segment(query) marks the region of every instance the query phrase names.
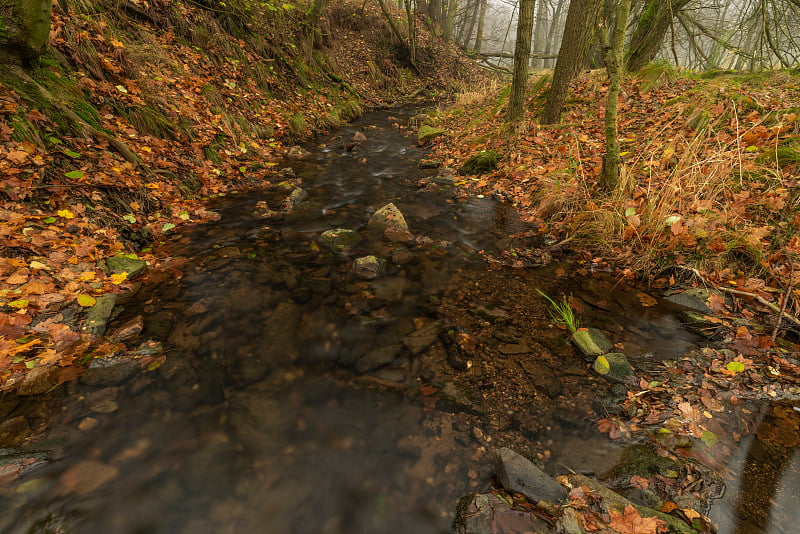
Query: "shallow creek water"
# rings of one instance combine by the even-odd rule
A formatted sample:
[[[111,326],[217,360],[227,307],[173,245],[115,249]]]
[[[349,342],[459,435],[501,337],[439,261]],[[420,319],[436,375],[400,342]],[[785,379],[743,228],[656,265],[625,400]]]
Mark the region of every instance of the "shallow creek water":
[[[622,449],[595,432],[590,421],[604,414],[603,400],[620,392],[588,372],[588,365],[566,342],[564,331],[553,328],[536,286],[555,296],[573,293],[583,322],[605,329],[635,361],[672,357],[698,346],[700,338],[684,329],[670,311],[637,305],[637,291],[583,265],[536,265],[534,245],[511,207],[488,198],[457,202],[444,187],[418,188],[418,180],[437,173],[416,168],[424,151],[392,123],[408,121],[409,112],[369,114],[321,142],[305,160],[288,161],[309,196],[290,213],[266,219],[256,216],[258,202],[275,203],[275,190],[232,196],[217,203],[221,221],[195,229],[175,242],[173,252],[187,261],[151,276],[137,297],[124,305],[116,326],[141,316],[145,327],[139,340],[161,340],[168,352],[162,367],[114,385],[68,384],[42,400],[6,400],[6,417],[22,415],[42,436],[20,478],[0,493],[2,532],[161,533],[447,533],[460,496],[491,488],[491,452],[503,444],[541,460],[548,472],[583,471],[602,473],[613,465]],[[405,246],[367,238],[343,256],[328,253],[317,241],[319,233],[333,228],[363,229],[372,211],[389,202],[397,204],[418,240]],[[387,263],[386,274],[370,282],[353,276],[352,259],[368,254],[407,260]],[[446,337],[461,334],[470,346],[460,353],[448,345]],[[435,331],[428,342],[408,338],[427,329]],[[513,269],[502,258],[526,261],[532,266]],[[353,142],[356,131],[365,133],[367,141]],[[501,260],[487,263],[480,250]]]

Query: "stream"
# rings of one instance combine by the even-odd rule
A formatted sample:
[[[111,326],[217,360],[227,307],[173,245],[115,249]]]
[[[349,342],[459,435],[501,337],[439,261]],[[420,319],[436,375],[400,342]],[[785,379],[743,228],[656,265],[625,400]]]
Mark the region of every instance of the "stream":
[[[373,112],[306,147],[310,155],[282,163],[287,179],[308,193],[289,210],[280,210],[291,187],[229,195],[212,205],[221,218],[175,238],[170,247],[179,261],[148,276],[141,290],[120,308],[109,330],[139,321],[144,327],[136,342],[159,342],[166,351],[166,361],[146,372],[94,381],[88,375],[39,398],[6,397],[0,404],[0,417],[24,417],[40,439],[28,449],[0,449],[0,456],[26,458],[19,477],[0,489],[0,531],[12,533],[416,533],[449,533],[458,501],[466,493],[492,489],[492,453],[502,445],[539,460],[548,473],[580,472],[602,474],[615,465],[624,448],[598,433],[594,421],[612,411],[626,391],[590,373],[588,363],[568,344],[566,332],[554,326],[537,288],[554,297],[572,294],[580,320],[606,331],[634,363],[671,358],[702,346],[706,340],[684,328],[677,316],[660,305],[643,307],[636,296],[642,289],[626,285],[586,263],[564,264],[551,261],[511,207],[489,197],[457,201],[448,185],[453,180],[436,169],[417,168],[425,153],[398,124],[407,124],[412,111]],[[391,242],[363,231],[372,213],[391,201],[400,209],[412,232]],[[362,240],[337,254],[320,243],[320,233],[334,229],[359,230]],[[358,276],[353,259],[369,255],[388,259],[376,279]]]

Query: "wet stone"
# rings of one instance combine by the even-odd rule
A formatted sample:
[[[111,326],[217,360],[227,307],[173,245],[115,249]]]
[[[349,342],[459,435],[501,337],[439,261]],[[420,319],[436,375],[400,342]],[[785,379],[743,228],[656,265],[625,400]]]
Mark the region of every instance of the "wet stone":
[[[8,448],[16,446],[23,442],[32,432],[25,417],[21,416],[17,416],[0,423],[0,447]]]
[[[607,354],[598,356],[595,360],[592,369],[599,375],[611,381],[616,382],[623,383],[627,382],[628,378],[634,375],[634,370],[623,353],[609,353]]]
[[[127,272],[128,274],[127,278],[131,280],[142,274],[147,267],[147,263],[145,261],[135,258],[131,258],[126,256],[118,255],[106,259],[106,263],[107,267],[111,273],[116,274]]]
[[[494,534],[499,532],[512,533],[526,533],[549,534],[555,532],[552,527],[532,514],[512,509],[504,500],[493,494],[470,494],[461,502],[452,530],[457,534]]]
[[[386,228],[383,234],[385,238],[394,243],[410,243],[415,239],[413,234],[407,229],[402,228],[397,226],[391,226]]]
[[[480,395],[465,384],[453,382],[449,382],[439,387],[437,394],[439,398],[438,406],[443,409],[455,412],[463,412],[478,415],[486,414],[486,408]]]
[[[391,345],[371,350],[358,360],[356,366],[356,370],[361,373],[364,373],[392,363],[395,359],[403,350],[403,345]]]
[[[709,289],[703,288],[693,288],[681,292],[664,297],[664,299],[681,307],[690,309],[702,313],[708,313],[711,311],[708,305],[708,300],[712,293]],[[713,292],[719,296],[722,296],[719,292]]]
[[[404,336],[402,340],[405,346],[415,355],[420,354],[431,345],[437,341],[441,328],[439,322],[435,322],[405,336]]]
[[[408,230],[408,225],[401,211],[393,203],[389,203],[377,210],[371,217],[367,225],[367,229],[372,232],[379,234],[383,234],[388,228],[393,227]]]
[[[86,318],[82,328],[84,332],[95,337],[101,335],[105,332],[107,323],[110,317],[116,301],[116,296],[112,293],[106,293],[96,298],[95,304],[87,310]]]
[[[527,459],[510,449],[503,447],[497,452],[495,464],[496,474],[501,485],[509,492],[521,493],[532,502],[537,502],[541,500],[546,500],[554,502],[559,502],[565,498],[567,494],[566,490],[554,479],[549,476]]]
[[[112,386],[120,384],[126,381],[141,369],[135,358],[127,354],[100,358],[96,358],[92,360],[85,374],[81,377],[80,381],[85,384],[95,386]]]
[[[494,324],[503,324],[509,322],[511,319],[509,312],[501,308],[493,307],[489,307],[482,305],[478,305],[475,309],[475,314],[489,321]]]
[[[613,346],[602,331],[595,328],[580,328],[571,337],[572,341],[583,355],[587,358],[593,358],[611,350]]]
[[[308,197],[308,193],[303,189],[298,187],[292,190],[292,191],[287,199],[287,207],[290,209],[294,209],[298,207],[300,203]]]
[[[361,236],[357,231],[348,229],[339,228],[331,230],[327,230],[319,236],[319,242],[334,253],[343,254],[356,245],[361,241]]]
[[[31,370],[26,376],[24,380],[17,390],[17,395],[24,396],[35,395],[44,393],[54,387],[58,382],[61,369],[57,366],[50,366],[46,367],[37,367]]]
[[[374,279],[378,277],[382,274],[385,263],[385,260],[372,255],[369,256],[361,257],[354,260],[353,269],[354,274],[360,278],[365,279]]]
[[[406,265],[413,262],[414,258],[413,254],[407,249],[403,247],[395,249],[391,252],[391,259],[394,264],[399,265]]]
[[[509,343],[507,344],[502,344],[498,349],[501,354],[506,355],[513,355],[526,354],[531,352],[531,349],[526,344],[520,343]]]

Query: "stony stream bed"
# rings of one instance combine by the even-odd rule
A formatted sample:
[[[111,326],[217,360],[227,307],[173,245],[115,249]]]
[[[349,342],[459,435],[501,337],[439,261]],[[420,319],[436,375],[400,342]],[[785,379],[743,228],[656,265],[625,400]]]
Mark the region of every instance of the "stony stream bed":
[[[171,244],[175,262],[149,274],[137,295],[117,308],[109,330],[141,324],[134,344],[150,340],[165,348],[166,360],[146,371],[123,365],[97,366],[82,378],[36,398],[7,396],[0,404],[0,416],[21,426],[23,439],[2,444],[0,529],[4,532],[225,533],[437,533],[450,531],[460,497],[493,488],[493,455],[502,446],[539,461],[548,474],[610,472],[627,449],[597,432],[595,421],[614,412],[627,390],[591,373],[589,362],[570,345],[566,331],[554,326],[538,288],[551,296],[571,295],[581,321],[600,329],[624,349],[634,366],[677,356],[704,344],[704,339],[683,327],[677,315],[660,305],[641,306],[640,288],[627,285],[585,263],[554,261],[510,206],[487,197],[460,201],[450,191],[456,178],[446,171],[417,167],[425,153],[402,128],[412,112],[373,113],[308,146],[282,165],[285,184],[227,197],[213,204],[221,219],[181,236]],[[373,232],[367,225],[374,213],[391,202],[398,208],[410,231]]]

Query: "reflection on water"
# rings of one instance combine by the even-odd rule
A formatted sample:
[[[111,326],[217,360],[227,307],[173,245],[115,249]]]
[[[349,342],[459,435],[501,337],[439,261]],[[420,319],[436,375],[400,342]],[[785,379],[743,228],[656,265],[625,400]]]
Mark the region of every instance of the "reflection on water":
[[[726,495],[712,506],[711,519],[718,527],[718,531],[739,534],[785,534],[796,533],[800,524],[800,455],[797,450],[800,443],[800,412],[796,406],[783,402],[767,403],[756,408],[749,421],[754,424],[754,432],[742,439],[741,448],[730,459],[728,465],[734,476],[727,484]]]

